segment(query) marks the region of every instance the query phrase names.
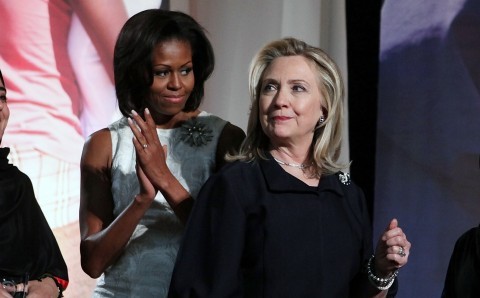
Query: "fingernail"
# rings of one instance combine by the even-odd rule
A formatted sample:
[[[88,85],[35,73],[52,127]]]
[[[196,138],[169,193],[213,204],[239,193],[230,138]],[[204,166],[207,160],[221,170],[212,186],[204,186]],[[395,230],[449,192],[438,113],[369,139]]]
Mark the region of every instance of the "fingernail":
[[[129,117],[128,116],[127,120],[129,123],[133,123],[132,119]]]
[[[136,111],[134,110],[133,110],[130,112],[134,115],[138,115]]]
[[[145,112],[146,114],[150,114],[149,109],[147,108],[145,108]]]

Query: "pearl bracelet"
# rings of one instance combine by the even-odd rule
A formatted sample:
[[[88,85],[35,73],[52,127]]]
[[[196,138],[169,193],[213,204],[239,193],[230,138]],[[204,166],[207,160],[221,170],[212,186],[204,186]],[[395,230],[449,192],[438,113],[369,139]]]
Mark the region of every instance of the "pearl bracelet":
[[[388,277],[384,278],[377,277],[373,272],[372,268],[372,264],[375,257],[372,255],[368,261],[367,266],[367,272],[368,278],[372,285],[374,286],[378,289],[383,291],[389,289],[395,280],[398,274],[398,269],[391,273]]]

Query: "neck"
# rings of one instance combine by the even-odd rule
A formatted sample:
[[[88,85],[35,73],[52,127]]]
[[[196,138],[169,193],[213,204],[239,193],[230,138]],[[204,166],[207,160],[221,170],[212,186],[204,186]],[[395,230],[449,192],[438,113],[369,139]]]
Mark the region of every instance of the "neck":
[[[274,160],[281,165],[289,166],[292,167],[304,170],[305,169],[311,166],[311,162],[310,164],[299,164],[286,162],[278,159],[274,157]]]
[[[282,165],[287,166],[295,168],[304,169],[309,167],[313,164],[310,158],[308,158],[308,154],[306,154],[296,155],[289,151],[280,149],[272,149],[270,152],[273,157],[278,164]]]
[[[173,115],[169,115],[153,114],[152,112],[152,116],[156,124],[156,128],[169,129],[178,127],[186,121],[193,117],[197,117],[200,112],[199,110],[194,110],[196,111],[188,112],[181,112],[177,114]]]
[[[296,177],[307,184],[311,186],[317,186],[321,175],[318,170],[316,165],[312,158],[308,158],[308,154],[304,154],[302,158],[293,159],[288,153],[280,150],[271,150],[270,152],[276,162],[287,172]],[[298,160],[303,160],[303,162],[298,162]]]

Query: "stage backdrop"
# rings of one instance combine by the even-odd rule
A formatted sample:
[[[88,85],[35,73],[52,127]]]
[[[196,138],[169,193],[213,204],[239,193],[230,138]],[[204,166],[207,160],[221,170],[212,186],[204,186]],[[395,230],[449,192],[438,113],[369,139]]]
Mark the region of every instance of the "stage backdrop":
[[[480,0],[386,0],[382,9],[377,143],[375,214],[375,234],[379,234],[388,220],[396,216],[413,244],[408,266],[400,270],[400,291],[398,297],[440,297],[449,260],[456,239],[466,230],[480,223],[480,172],[479,168],[480,134]]]
[[[80,195],[80,175],[79,162],[84,141],[91,133],[104,127],[120,117],[117,107],[113,81],[113,50],[118,33],[128,17],[142,10],[168,6],[169,1],[153,0],[104,0],[100,1],[92,0],[66,1],[62,0],[0,0],[0,26],[2,33],[0,40],[0,68],[5,79],[11,116],[1,145],[11,147],[10,162],[17,166],[31,178],[37,199],[54,233],[68,267],[70,282],[64,297],[90,297],[96,281],[85,274],[81,268],[79,247],[80,237],[78,218]]]
[[[197,19],[208,31],[216,53],[216,69],[208,83],[203,109],[223,117],[245,129],[248,117],[250,101],[248,97],[247,76],[248,65],[255,52],[263,45],[271,40],[286,36],[295,36],[327,50],[337,62],[346,78],[344,0],[250,0],[240,1],[206,0],[199,1],[189,0],[162,1],[158,0],[80,0],[76,1],[54,0],[0,0],[1,16],[6,23],[0,43],[0,67],[6,80],[11,117],[2,145],[12,147],[11,161],[32,178],[38,200],[56,236],[68,265],[71,283],[64,297],[89,297],[95,282],[83,273],[80,265],[78,215],[79,193],[79,162],[83,143],[90,133],[107,125],[119,117],[116,105],[111,73],[112,52],[117,33],[127,17],[138,11],[148,8],[161,6],[168,9],[185,11]],[[63,172],[68,165],[69,175],[55,180],[49,179],[37,169],[53,171],[52,178],[58,176],[53,167],[45,166],[40,157],[46,158]],[[347,139],[341,157],[348,159]],[[64,197],[65,189],[71,190],[65,203],[59,196]],[[90,9],[77,10],[79,6],[91,5]],[[108,36],[108,40],[98,37],[98,32]],[[40,121],[42,125],[28,125]]]

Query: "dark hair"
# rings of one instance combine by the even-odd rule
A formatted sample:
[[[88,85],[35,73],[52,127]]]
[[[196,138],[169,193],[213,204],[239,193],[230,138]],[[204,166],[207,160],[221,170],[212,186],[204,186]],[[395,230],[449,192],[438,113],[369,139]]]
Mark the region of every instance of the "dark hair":
[[[1,70],[0,71],[0,79],[4,86],[5,86],[5,84],[3,76]]]
[[[184,107],[184,111],[192,111],[198,108],[201,103],[204,93],[204,84],[213,71],[214,65],[214,55],[212,46],[205,34],[205,29],[190,16],[181,12],[156,9],[150,9],[138,13],[131,17],[124,25],[116,42],[114,54],[114,69],[116,93],[120,111],[125,116],[129,116],[132,110],[143,111],[146,106],[145,102],[149,95],[149,89],[153,82],[153,70],[152,61],[153,52],[156,46],[165,41],[175,40],[187,42],[191,45],[193,70],[195,81],[193,90]]]

